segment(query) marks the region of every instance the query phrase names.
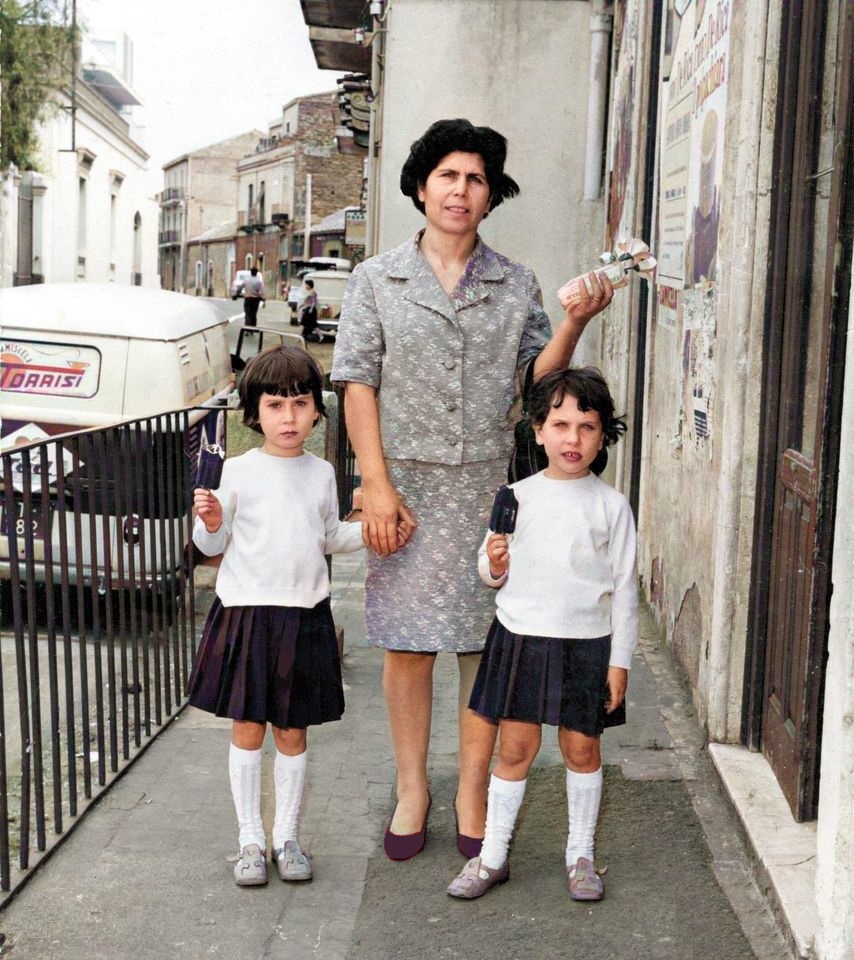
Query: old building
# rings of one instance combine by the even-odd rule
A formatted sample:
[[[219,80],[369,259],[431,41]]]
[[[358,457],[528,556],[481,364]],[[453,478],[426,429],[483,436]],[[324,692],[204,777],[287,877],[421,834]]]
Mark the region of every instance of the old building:
[[[159,197],[160,211],[159,234],[159,269],[162,288],[184,292],[193,292],[196,288],[195,263],[188,268],[187,244],[189,240],[227,222],[237,223],[237,164],[241,158],[252,151],[262,135],[257,129],[184,154],[164,165],[164,188]],[[224,276],[216,280],[228,285],[231,276]]]
[[[358,204],[363,185],[363,162],[360,156],[343,155],[336,150],[335,132],[338,122],[337,91],[295,98],[284,106],[281,116],[238,164],[238,235],[236,243],[236,268],[257,265],[261,269],[269,296],[281,291],[290,274],[289,260],[314,253],[305,241],[305,221],[313,225],[348,205]]]
[[[498,128],[510,141],[507,169],[522,186],[522,195],[490,216],[482,233],[500,250],[533,266],[543,283],[546,307],[558,319],[557,287],[627,235],[646,239],[660,262],[655,283],[633,282],[582,338],[577,359],[602,365],[631,423],[610,467],[610,479],[629,496],[638,517],[641,588],[665,642],[684,668],[715,762],[754,847],[758,872],[799,954],[826,960],[851,960],[854,937],[852,850],[854,839],[854,519],[854,359],[849,332],[854,202],[851,180],[854,8],[843,0],[819,4],[690,0],[603,2],[539,0],[301,0],[316,58],[323,67],[366,72],[372,84],[369,148],[368,253],[386,250],[415,229],[420,219],[398,190],[397,177],[411,140],[439,117],[463,116]],[[422,38],[441,15],[443,42],[425,46]]]
[[[140,102],[132,88],[130,40],[123,34],[83,36],[79,72],[55,94],[53,107],[38,130],[39,147],[37,169],[8,174],[5,180],[1,217],[8,217],[0,231],[4,235],[0,279],[2,285],[78,281],[111,281],[122,284],[157,285],[156,238],[156,204],[147,195],[146,174],[148,155],[133,136],[129,110]]]

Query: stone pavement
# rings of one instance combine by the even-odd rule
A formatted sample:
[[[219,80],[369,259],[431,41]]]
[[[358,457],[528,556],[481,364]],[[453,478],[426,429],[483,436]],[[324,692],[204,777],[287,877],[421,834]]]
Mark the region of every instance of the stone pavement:
[[[606,900],[597,905],[572,904],[565,891],[563,860],[566,824],[562,766],[553,731],[546,730],[512,851],[512,880],[480,901],[465,903],[448,898],[444,888],[463,863],[454,846],[452,802],[457,752],[455,735],[456,669],[453,657],[438,657],[430,771],[434,801],[425,853],[406,863],[391,863],[382,854],[381,839],[392,805],[394,769],[381,690],[382,654],[363,644],[363,558],[350,556],[333,561],[333,608],[336,622],[344,628],[347,711],[343,720],[309,732],[309,779],[300,837],[314,858],[315,880],[309,884],[283,885],[274,874],[266,888],[237,889],[226,859],[236,848],[236,828],[227,775],[228,723],[187,708],[92,809],[0,914],[0,929],[7,939],[0,954],[23,960],[200,960],[216,956],[247,960],[410,960],[467,957],[501,960],[575,957],[644,960],[787,960],[791,955],[751,877],[751,868],[739,828],[710,763],[689,699],[647,621],[629,686],[629,723],[602,738],[607,785],[596,854],[609,865]],[[272,741],[267,739],[264,775],[265,822],[272,822]]]

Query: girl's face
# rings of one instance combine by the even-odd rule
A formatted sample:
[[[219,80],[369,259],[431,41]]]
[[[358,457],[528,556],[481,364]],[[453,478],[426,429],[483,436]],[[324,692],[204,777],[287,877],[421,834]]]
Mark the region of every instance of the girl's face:
[[[295,396],[280,396],[263,393],[259,399],[258,409],[260,426],[265,439],[262,449],[267,453],[276,456],[293,457],[302,456],[304,443],[311,432],[319,416],[312,393]]]
[[[426,182],[418,187],[418,197],[425,206],[425,215],[429,226],[446,233],[462,235],[476,232],[480,223],[489,210],[490,190],[486,177],[483,159],[479,154],[455,151],[442,158],[428,176]]]
[[[549,462],[544,474],[553,479],[572,480],[587,476],[591,464],[604,444],[604,435],[600,416],[596,410],[581,411],[575,397],[567,393],[559,406],[550,408],[546,421],[540,426],[533,427],[537,442],[544,446]]]

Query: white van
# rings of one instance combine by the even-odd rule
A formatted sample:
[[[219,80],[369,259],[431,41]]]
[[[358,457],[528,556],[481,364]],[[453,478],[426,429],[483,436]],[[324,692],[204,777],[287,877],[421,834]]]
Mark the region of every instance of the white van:
[[[40,503],[39,462],[33,462],[26,485],[23,454],[10,450],[90,427],[100,427],[190,407],[188,435],[178,441],[189,459],[202,441],[221,439],[225,430],[225,404],[233,386],[226,320],[209,301],[178,293],[110,284],[46,284],[0,290],[0,452],[10,461],[18,529],[38,529],[41,540],[48,524],[53,530],[52,542],[58,550],[56,510]],[[61,444],[48,444],[48,470],[52,502],[59,470],[64,477],[71,471],[68,439]],[[141,460],[151,460],[146,451],[162,450],[165,440],[152,437],[135,440]],[[109,517],[109,525],[131,530],[145,518],[129,510],[127,517]],[[0,534],[0,578],[9,576],[9,537]],[[85,466],[91,490],[112,482],[112,478],[96,479],[95,464]],[[7,496],[0,510],[0,533],[8,533]],[[152,555],[147,569],[154,575],[162,561]],[[156,474],[160,465],[143,462],[142,469]],[[32,546],[37,560],[44,552],[43,543]],[[97,575],[89,558],[85,576]],[[108,507],[98,506],[96,512],[108,513]]]
[[[327,338],[334,339],[337,335],[339,321],[345,290],[351,275],[349,271],[329,270],[322,270],[309,272],[302,280],[312,280],[317,297],[317,310],[318,324],[314,333],[322,340]]]

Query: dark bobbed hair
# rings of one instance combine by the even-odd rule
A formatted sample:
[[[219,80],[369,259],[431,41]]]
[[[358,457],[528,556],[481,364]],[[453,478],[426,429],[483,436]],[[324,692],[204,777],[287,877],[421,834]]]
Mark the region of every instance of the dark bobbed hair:
[[[627,430],[625,416],[615,414],[615,407],[605,378],[596,367],[588,366],[581,368],[573,368],[557,371],[547,374],[533,384],[527,402],[527,414],[534,427],[541,427],[547,419],[550,409],[560,406],[567,394],[575,398],[581,411],[595,410],[599,415],[603,430],[604,448],[599,451],[590,468],[595,475],[601,474],[608,462],[607,447],[614,445]]]
[[[238,385],[239,407],[243,412],[243,424],[259,433],[263,433],[259,423],[259,403],[262,393],[277,396],[298,396],[311,393],[320,416],[328,416],[322,396],[323,377],[313,357],[298,346],[277,346],[265,350],[253,357],[245,367]]]
[[[311,289],[313,289],[315,285],[314,281],[309,278],[307,278],[303,281],[305,286]]]
[[[400,187],[403,194],[411,198],[415,206],[421,213],[425,213],[425,206],[418,196],[418,187],[424,185],[429,175],[436,167],[442,158],[455,151],[479,154],[483,159],[486,178],[490,189],[490,212],[502,203],[504,199],[518,195],[520,189],[517,183],[503,171],[507,149],[507,139],[489,127],[477,127],[465,118],[441,120],[434,122],[420,138],[412,143],[409,155],[402,168],[400,179]]]

